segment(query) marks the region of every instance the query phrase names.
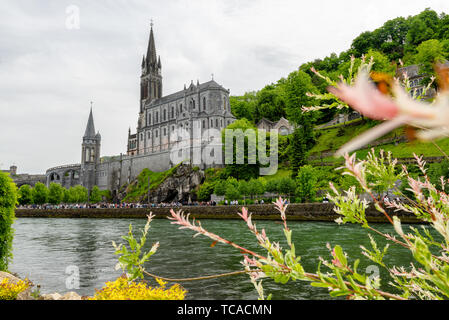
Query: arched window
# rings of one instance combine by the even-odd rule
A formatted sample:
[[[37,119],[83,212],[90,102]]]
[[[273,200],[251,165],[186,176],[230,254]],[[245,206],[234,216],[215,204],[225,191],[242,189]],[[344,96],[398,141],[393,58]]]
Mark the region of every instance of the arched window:
[[[203,120],[202,123],[203,128],[207,127],[205,125],[205,120]]]
[[[157,124],[159,121],[159,116],[158,112],[156,112],[155,121]]]
[[[163,111],[163,119],[165,122],[166,118],[166,114],[167,112],[165,108]]]
[[[171,118],[174,118],[174,108],[172,105],[171,110]]]
[[[205,112],[206,108],[206,99],[207,98],[203,97],[203,109]]]
[[[148,113],[148,125],[151,125],[151,113]]]
[[[213,119],[211,119],[210,122],[210,127],[213,127]]]
[[[182,114],[183,110],[183,106],[181,102],[180,107],[180,111]]]

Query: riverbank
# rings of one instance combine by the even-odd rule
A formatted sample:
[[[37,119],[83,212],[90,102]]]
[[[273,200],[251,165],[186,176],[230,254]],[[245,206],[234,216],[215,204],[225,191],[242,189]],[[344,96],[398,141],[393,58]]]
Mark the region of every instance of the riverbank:
[[[129,208],[107,209],[74,209],[52,210],[30,209],[16,209],[16,217],[21,218],[146,218],[146,215],[152,212],[156,218],[165,218],[169,215],[170,207],[160,208]],[[286,214],[288,220],[297,221],[333,221],[339,217],[333,210],[334,205],[330,203],[313,203],[309,204],[289,204]],[[186,206],[180,208],[186,213],[190,213],[191,218],[202,219],[241,219],[238,214],[243,206],[240,205],[236,206]],[[251,205],[245,206],[253,216],[253,220],[280,220],[279,213],[272,204],[266,204],[262,205]],[[371,206],[366,211],[366,216],[368,221],[374,223],[384,223],[388,222],[384,215]],[[413,214],[399,211],[387,210],[390,216],[397,215],[403,223],[421,223]]]

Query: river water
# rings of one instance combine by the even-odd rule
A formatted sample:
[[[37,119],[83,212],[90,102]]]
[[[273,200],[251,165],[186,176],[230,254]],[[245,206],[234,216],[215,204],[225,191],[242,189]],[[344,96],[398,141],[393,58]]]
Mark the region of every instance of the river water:
[[[115,280],[121,273],[113,269],[118,260],[111,242],[124,243],[120,236],[126,234],[131,223],[137,237],[145,224],[145,219],[74,219],[18,218],[14,224],[15,234],[13,249],[14,258],[10,270],[41,285],[41,293],[77,291],[80,295],[92,295],[107,281]],[[156,241],[160,241],[160,246],[145,267],[151,273],[170,278],[183,278],[216,274],[241,270],[242,255],[237,249],[219,243],[211,247],[212,240],[201,236],[194,238],[190,230],[179,230],[166,219],[157,219],[152,222],[147,241],[148,248]],[[352,262],[356,257],[361,259],[359,270],[377,272],[373,264],[361,255],[360,245],[370,248],[369,239],[364,229],[355,225],[339,225],[335,223],[317,222],[290,222],[297,255],[301,255],[303,264],[307,272],[315,272],[319,256],[329,260],[329,252],[325,244],[329,242],[333,246],[339,243],[348,254]],[[257,299],[257,295],[246,274],[216,279],[182,283],[183,287],[189,291],[185,299]],[[260,253],[265,253],[258,249],[254,236],[250,234],[244,222],[240,220],[202,220],[203,227],[228,239]],[[273,293],[273,299],[330,299],[327,290],[322,288],[315,288],[304,282],[290,282],[286,285],[276,284],[270,279],[265,279],[264,286],[266,293]],[[272,221],[255,221],[258,229],[265,228],[271,241],[279,241],[282,247],[286,247],[281,223]],[[390,265],[409,265],[411,258],[409,251],[397,245],[391,245],[386,261]],[[79,289],[70,288],[70,277],[79,269]],[[384,224],[378,224],[374,227],[382,231],[393,232],[392,226]],[[380,274],[387,283],[387,273],[380,269]],[[379,245],[384,246],[385,240],[377,237]],[[384,289],[390,289],[387,284]]]

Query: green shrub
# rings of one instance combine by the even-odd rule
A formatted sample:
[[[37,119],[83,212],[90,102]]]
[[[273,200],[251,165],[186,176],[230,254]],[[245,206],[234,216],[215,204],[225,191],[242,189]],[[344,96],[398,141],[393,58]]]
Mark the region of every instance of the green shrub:
[[[43,184],[39,182],[38,182],[33,189],[32,196],[33,194],[33,199],[35,204],[43,204],[47,203],[48,197],[48,191],[47,187]]]
[[[32,190],[32,189],[30,185],[23,185],[19,188],[18,195],[18,200],[20,205],[28,205],[33,203]]]
[[[18,190],[12,179],[7,174],[0,171],[0,271],[7,271],[9,262],[12,258],[12,246],[14,231],[12,227],[11,227],[15,219],[15,214],[14,210],[17,203]]]
[[[59,184],[55,183],[51,183],[50,186],[48,193],[48,202],[51,204],[57,205],[61,203],[64,197],[64,188]]]

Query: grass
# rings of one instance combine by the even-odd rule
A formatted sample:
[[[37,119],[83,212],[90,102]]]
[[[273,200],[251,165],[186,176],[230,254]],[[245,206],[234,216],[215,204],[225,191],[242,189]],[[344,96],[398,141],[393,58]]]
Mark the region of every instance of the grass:
[[[271,175],[263,176],[264,179],[269,180],[278,179],[286,177],[290,177],[292,172],[291,169],[283,167],[279,167],[277,171],[274,175]]]
[[[309,152],[309,156],[317,155],[321,152],[330,150],[335,151],[349,141],[377,124],[375,121],[347,127],[329,128],[318,131],[322,134],[318,134],[317,143]],[[374,147],[376,153],[381,149],[392,152],[393,156],[397,158],[412,158],[413,154],[422,155],[426,157],[436,157],[445,155],[431,142],[411,141],[413,142],[401,143],[397,145],[393,143]],[[449,153],[449,138],[445,138],[435,142],[444,152]],[[310,161],[313,165],[322,162],[335,162],[342,161],[342,158],[335,158],[331,156],[322,159]],[[404,134],[404,128],[398,128],[381,138],[387,138],[398,137]],[[359,158],[364,158],[372,148],[370,147],[356,151]]]

